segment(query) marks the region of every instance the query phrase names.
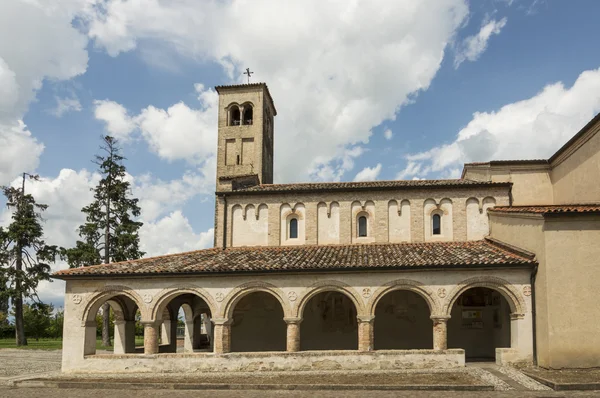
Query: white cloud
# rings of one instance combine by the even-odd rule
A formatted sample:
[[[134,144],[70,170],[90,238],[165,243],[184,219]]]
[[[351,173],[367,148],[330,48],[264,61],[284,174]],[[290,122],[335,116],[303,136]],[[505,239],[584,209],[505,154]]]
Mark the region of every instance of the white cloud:
[[[212,247],[214,231],[212,227],[207,231],[196,234],[193,230],[187,218],[179,210],[174,212],[153,223],[145,223],[140,230],[141,250],[146,252],[146,256],[154,256],[196,250]]]
[[[0,143],[2,148],[11,148],[10,153],[0,161],[0,184],[6,184],[22,171],[34,171],[44,147],[38,142],[25,127],[22,120],[31,102],[45,79],[66,80],[84,73],[87,67],[88,55],[86,49],[88,38],[72,26],[72,20],[87,4],[85,0],[71,0],[51,5],[46,2],[18,0],[20,1],[0,1],[0,37],[4,38],[0,43]]]
[[[567,88],[560,82],[548,85],[536,95],[528,99],[505,105],[495,112],[478,112],[473,115],[473,119],[458,133],[457,137],[452,143],[432,148],[427,151],[407,156],[408,166],[396,177],[405,178],[415,175],[456,176],[462,164],[466,162],[497,160],[548,158],[600,111],[600,69],[584,71],[579,76],[571,88]]]
[[[475,35],[467,37],[458,45],[455,54],[454,65],[457,69],[464,60],[472,61],[476,61],[486,49],[488,45],[488,42],[492,35],[498,35],[507,23],[507,18],[503,18],[499,21],[493,20],[484,22],[479,32]]]
[[[65,114],[69,112],[77,112],[81,111],[82,107],[80,102],[78,98],[74,97],[64,97],[66,98],[55,97],[56,103],[56,107],[49,112],[59,118]]]
[[[217,118],[218,94],[212,89],[201,91],[196,85],[196,90],[200,90],[199,97],[201,109],[192,109],[182,102],[175,104],[165,110],[150,106],[144,109],[135,119],[143,137],[149,144],[152,151],[156,153],[162,158],[170,161],[174,160],[183,159],[196,163],[202,162],[215,153],[217,144]]]
[[[357,174],[354,179],[355,182],[366,181],[372,181],[376,180],[380,173],[382,168],[382,164],[378,163],[375,167],[370,168],[366,167],[358,173]]]
[[[112,136],[123,141],[127,141],[130,135],[136,127],[134,120],[129,115],[125,107],[113,101],[107,100],[97,100],[93,102],[95,106],[94,111],[95,118],[106,123],[106,131]]]
[[[249,65],[255,70],[254,81],[266,81],[275,100],[279,115],[276,121],[276,181],[337,178],[348,150],[368,142],[373,128],[386,120],[394,119],[399,108],[418,92],[427,89],[440,66],[446,47],[467,16],[468,10],[465,0],[423,1],[402,0],[371,2],[324,2],[316,0],[293,3],[288,2],[256,1],[250,6],[241,1],[209,2],[198,8],[196,0],[180,0],[176,2],[108,0],[89,17],[89,36],[112,56],[134,49],[138,44],[152,42],[168,46],[183,56],[219,63],[234,82],[242,82],[242,69]],[[161,111],[147,109],[144,116],[163,131],[175,131],[169,120],[176,114],[182,118],[189,111],[181,106]],[[170,158],[184,149],[175,147],[168,137],[148,127],[144,129],[150,142],[162,149],[161,155]]]
[[[393,134],[392,130],[388,128],[388,129],[385,130],[383,134],[384,136],[387,140],[391,140],[393,136]]]
[[[10,148],[10,150],[2,150],[2,156],[0,156],[0,185],[8,184],[14,177],[24,172],[31,172],[35,170],[39,163],[39,158],[44,149],[44,145],[38,142],[31,134],[22,120],[18,120],[11,124],[4,125],[0,123],[0,148]]]

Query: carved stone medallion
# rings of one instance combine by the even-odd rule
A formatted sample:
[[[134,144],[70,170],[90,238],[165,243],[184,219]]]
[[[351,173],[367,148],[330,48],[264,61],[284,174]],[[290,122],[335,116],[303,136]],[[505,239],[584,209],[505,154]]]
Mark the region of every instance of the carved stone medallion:
[[[74,304],[80,304],[82,301],[82,296],[78,294],[74,294],[72,297],[72,300]]]
[[[365,298],[369,298],[371,295],[371,289],[369,288],[364,288],[362,291],[362,296]]]
[[[289,300],[292,301],[292,302],[297,300],[297,293],[294,291],[289,291],[287,295]]]
[[[445,298],[447,294],[446,289],[444,288],[439,288],[437,292],[438,296],[441,298]]]
[[[216,292],[215,298],[217,302],[222,302],[224,299],[224,294],[222,292],[218,292],[217,294]]]
[[[531,287],[531,286],[527,285],[529,286],[524,286],[523,289],[523,294],[526,296],[530,296],[532,294]]]
[[[152,295],[148,294],[144,294],[143,299],[144,302],[148,304],[152,302],[153,299]]]

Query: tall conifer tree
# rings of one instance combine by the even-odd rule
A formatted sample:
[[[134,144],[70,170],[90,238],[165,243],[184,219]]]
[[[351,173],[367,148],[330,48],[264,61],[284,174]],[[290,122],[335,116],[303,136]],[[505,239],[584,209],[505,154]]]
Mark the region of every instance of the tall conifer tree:
[[[143,224],[135,220],[140,214],[140,209],[137,198],[131,198],[130,183],[125,180],[126,174],[126,169],[122,162],[126,159],[122,156],[117,140],[109,136],[104,136],[101,148],[103,154],[95,156],[94,162],[98,167],[102,178],[97,186],[93,189],[94,195],[94,201],[89,205],[81,209],[86,215],[86,222],[78,229],[81,240],[77,241],[75,247],[70,249],[62,249],[62,255],[71,268],[103,263],[123,261],[140,258],[145,254],[139,250],[139,229]],[[103,309],[102,343],[105,347],[111,345],[109,330],[109,304],[104,304]]]
[[[28,174],[24,173],[22,187],[18,188],[3,186],[2,190],[7,199],[7,206],[13,210],[10,225],[6,228],[0,228],[0,282],[4,288],[0,292],[0,300],[7,297],[11,299],[14,310],[15,318],[16,346],[27,345],[23,317],[23,300],[29,298],[38,301],[37,294],[37,287],[40,281],[49,279],[51,269],[49,264],[54,262],[58,251],[56,246],[46,245],[43,236],[43,232],[41,212],[47,209],[47,205],[37,204],[33,196],[25,193],[25,179]],[[33,179],[38,179],[38,176],[29,176]]]

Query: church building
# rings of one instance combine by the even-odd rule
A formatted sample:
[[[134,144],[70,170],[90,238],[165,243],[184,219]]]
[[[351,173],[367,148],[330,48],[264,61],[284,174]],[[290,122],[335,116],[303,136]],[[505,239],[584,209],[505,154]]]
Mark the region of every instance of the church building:
[[[600,367],[600,307],[594,298],[600,289],[600,114],[548,159],[499,161],[465,164],[461,179],[273,184],[273,169],[276,107],[265,83],[218,86],[219,104],[214,248],[116,263],[58,271],[53,277],[66,280],[63,362],[63,372],[162,372],[348,369],[453,368],[479,359],[517,365],[535,364],[550,368]],[[96,316],[104,303],[109,303],[114,315],[114,353],[96,353]],[[144,325],[143,347],[135,341],[136,321]],[[184,328],[177,328],[180,310],[184,315]]]

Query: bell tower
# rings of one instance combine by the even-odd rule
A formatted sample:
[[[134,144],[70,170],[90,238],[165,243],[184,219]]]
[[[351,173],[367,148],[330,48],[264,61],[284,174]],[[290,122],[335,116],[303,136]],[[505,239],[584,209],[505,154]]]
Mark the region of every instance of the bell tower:
[[[219,97],[218,135],[216,188],[217,192],[230,191],[249,186],[273,183],[274,118],[277,113],[266,83],[253,83],[215,87]]]

